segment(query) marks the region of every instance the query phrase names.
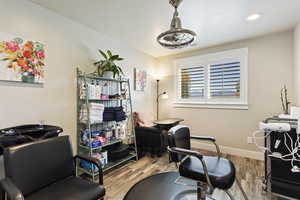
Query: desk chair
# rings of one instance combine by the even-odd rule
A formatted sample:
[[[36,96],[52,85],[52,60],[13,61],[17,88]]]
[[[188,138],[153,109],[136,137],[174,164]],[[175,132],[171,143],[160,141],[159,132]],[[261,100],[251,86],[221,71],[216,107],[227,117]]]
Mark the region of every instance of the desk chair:
[[[235,180],[236,180],[239,187],[245,199],[245,200],[249,200],[246,195],[240,184],[236,179],[236,172],[234,164],[231,161],[221,157],[219,148],[217,144],[215,139],[211,137],[195,136],[191,136],[189,128],[185,126],[179,125],[170,129],[169,134],[169,145],[168,150],[170,153],[170,157],[171,161],[175,162],[177,167],[179,162],[179,170],[180,176],[193,180],[197,182],[197,200],[206,200],[207,196],[212,194],[215,188],[224,190],[231,200],[234,200],[234,198],[229,191]],[[200,152],[194,151],[191,150],[191,139],[206,141],[212,142],[215,145],[218,155],[217,157],[207,156],[202,155]]]

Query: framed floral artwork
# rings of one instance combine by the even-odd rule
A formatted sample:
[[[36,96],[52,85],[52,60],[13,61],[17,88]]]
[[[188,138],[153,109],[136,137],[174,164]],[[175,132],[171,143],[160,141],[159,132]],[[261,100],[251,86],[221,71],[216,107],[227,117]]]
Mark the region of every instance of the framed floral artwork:
[[[146,87],[147,81],[147,74],[146,70],[139,70],[141,69],[134,68],[134,89],[137,91],[144,91]]]
[[[44,46],[42,43],[35,41],[23,39],[23,38],[0,32],[0,80],[5,81],[10,81],[30,83],[44,83],[45,54]]]

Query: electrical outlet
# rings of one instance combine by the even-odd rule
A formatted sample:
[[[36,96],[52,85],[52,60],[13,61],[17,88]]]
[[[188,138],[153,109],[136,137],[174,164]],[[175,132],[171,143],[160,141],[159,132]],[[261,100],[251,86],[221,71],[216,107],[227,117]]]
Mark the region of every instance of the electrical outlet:
[[[253,144],[253,137],[248,137],[247,140],[248,145],[249,144]]]

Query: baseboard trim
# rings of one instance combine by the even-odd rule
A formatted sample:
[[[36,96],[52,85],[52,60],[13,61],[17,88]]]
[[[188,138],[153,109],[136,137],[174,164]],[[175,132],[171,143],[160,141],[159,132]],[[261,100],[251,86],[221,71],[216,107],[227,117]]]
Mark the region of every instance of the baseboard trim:
[[[261,152],[247,150],[225,146],[219,146],[222,153],[230,154],[232,155],[244,157],[259,160],[264,160],[264,154]],[[196,147],[205,150],[211,151],[215,151],[216,149],[214,145],[212,144],[203,143],[198,141],[192,141],[193,148],[194,147]]]

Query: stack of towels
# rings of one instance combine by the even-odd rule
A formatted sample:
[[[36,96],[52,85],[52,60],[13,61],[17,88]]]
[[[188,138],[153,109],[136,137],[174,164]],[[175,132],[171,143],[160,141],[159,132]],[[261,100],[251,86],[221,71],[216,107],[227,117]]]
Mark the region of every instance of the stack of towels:
[[[88,104],[90,113],[89,119],[90,117],[90,123],[92,124],[97,123],[101,123],[103,120],[104,105],[103,104],[95,103],[90,103]],[[83,106],[82,104],[80,115],[80,120],[85,123],[88,121],[88,116],[87,107],[85,103]]]
[[[103,117],[103,121],[118,121],[116,122],[122,121],[126,119],[126,113],[124,111],[122,106],[118,107],[106,107],[104,110]]]

